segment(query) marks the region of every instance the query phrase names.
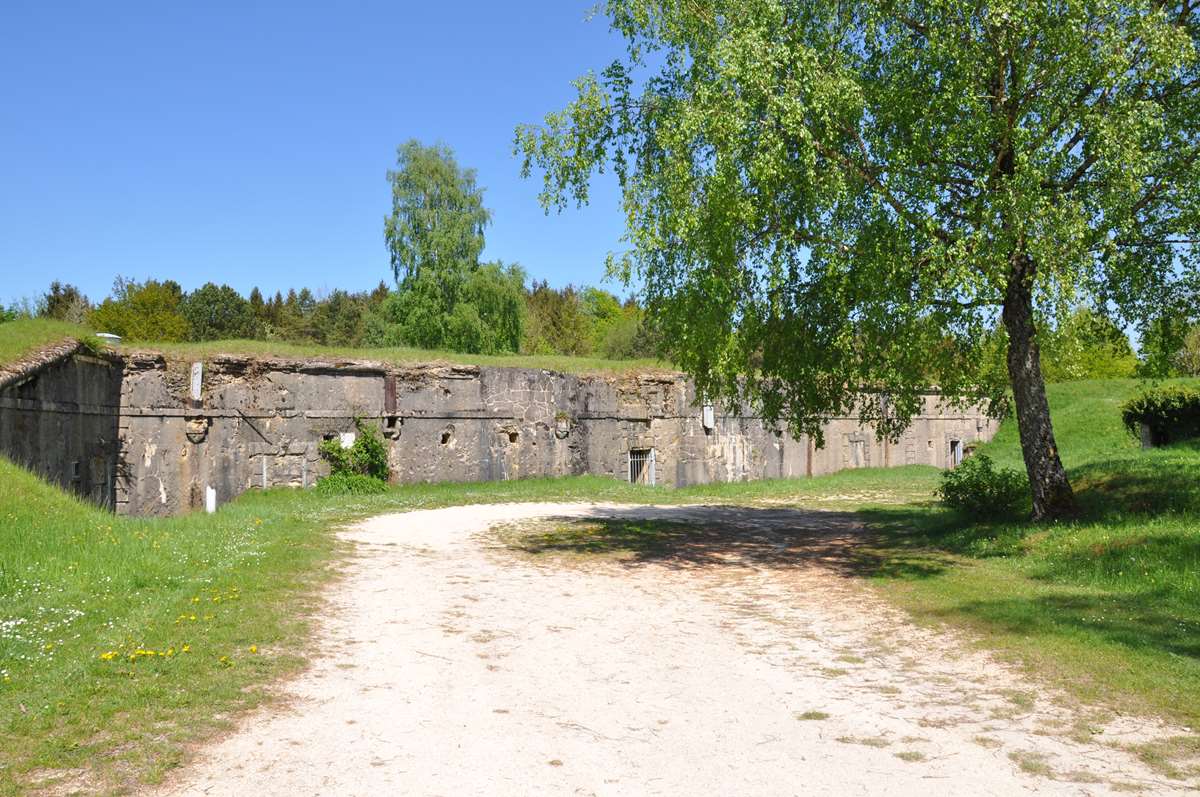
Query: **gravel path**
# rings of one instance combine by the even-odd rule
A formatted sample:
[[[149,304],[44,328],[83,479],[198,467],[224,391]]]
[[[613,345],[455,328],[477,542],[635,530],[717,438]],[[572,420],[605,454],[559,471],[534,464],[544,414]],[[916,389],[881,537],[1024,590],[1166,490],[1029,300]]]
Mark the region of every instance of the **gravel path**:
[[[1166,731],[1129,722],[1110,724],[1087,742],[1069,740],[1087,711],[1064,707],[1008,670],[950,637],[914,627],[846,573],[856,530],[852,516],[792,510],[621,507],[573,504],[514,504],[449,508],[374,518],[342,532],[358,552],[329,595],[328,611],[315,641],[319,654],[309,671],[281,687],[287,700],[247,717],[236,733],[204,750],[160,792],[172,795],[493,795],[1104,794],[1136,785],[1158,794],[1174,787],[1113,746]],[[536,559],[502,546],[494,526],[544,518],[651,517],[700,523],[711,532],[694,545],[629,561]]]

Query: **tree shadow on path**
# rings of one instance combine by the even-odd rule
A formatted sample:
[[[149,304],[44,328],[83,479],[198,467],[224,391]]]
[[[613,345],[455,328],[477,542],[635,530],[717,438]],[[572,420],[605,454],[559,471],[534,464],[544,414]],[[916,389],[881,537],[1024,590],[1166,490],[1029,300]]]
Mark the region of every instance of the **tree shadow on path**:
[[[534,528],[507,537],[509,546],[533,555],[584,555],[618,557],[628,566],[652,563],[675,568],[736,567],[787,569],[816,566],[842,576],[859,577],[884,574],[926,577],[941,572],[946,563],[936,552],[922,545],[905,546],[894,541],[881,548],[879,537],[870,531],[859,513],[814,510],[713,506],[600,508],[586,516],[560,516],[541,519]]]

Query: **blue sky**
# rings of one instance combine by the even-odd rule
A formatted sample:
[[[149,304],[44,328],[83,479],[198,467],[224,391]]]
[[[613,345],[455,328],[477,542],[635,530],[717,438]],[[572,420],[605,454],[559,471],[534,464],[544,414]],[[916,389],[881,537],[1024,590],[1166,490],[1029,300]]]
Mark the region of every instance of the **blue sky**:
[[[539,179],[521,180],[511,148],[515,124],[539,120],[572,98],[571,80],[590,68],[600,69],[621,51],[603,16],[586,21],[594,0],[537,0],[519,3],[307,2],[105,3],[6,0],[0,13],[0,303],[36,295],[54,278],[77,284],[94,300],[106,295],[115,276],[173,278],[189,290],[208,281],[225,282],[245,293],[256,284],[266,292],[292,287],[366,289],[391,276],[381,228],[391,200],[384,173],[394,164],[396,144],[411,138],[451,145],[462,164],[475,167],[493,215],[484,257],[522,263],[527,271],[556,285],[600,282],[606,253],[619,248],[623,225],[612,180],[597,184],[590,207],[547,217],[536,201]]]

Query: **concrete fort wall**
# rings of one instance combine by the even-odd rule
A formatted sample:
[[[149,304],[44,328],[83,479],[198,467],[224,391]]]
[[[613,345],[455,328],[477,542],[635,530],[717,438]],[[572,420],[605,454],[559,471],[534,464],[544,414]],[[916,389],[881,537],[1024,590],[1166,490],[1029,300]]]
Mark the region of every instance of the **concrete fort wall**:
[[[642,461],[641,480],[676,486],[717,482],[814,476],[857,467],[921,464],[948,467],[976,442],[991,438],[996,425],[979,410],[953,411],[931,393],[921,414],[898,443],[882,442],[855,418],[833,418],[826,423],[824,449],[766,426],[759,418],[703,406],[685,375],[668,373],[575,376],[545,370],[436,364],[400,366],[360,361],[270,360],[221,356],[202,363],[179,362],[151,352],[131,352],[119,358],[92,355],[77,344],[64,344],[0,375],[0,453],[100,505],[131,515],[171,515],[203,507],[210,488],[220,504],[251,488],[281,486],[308,487],[328,471],[317,450],[326,438],[350,439],[358,418],[377,425],[387,443],[393,477],[398,482],[477,481],[589,474],[631,479],[631,459]]]
[[[873,431],[851,418],[829,420],[824,450],[765,426],[759,418],[705,410],[684,375],[655,373],[585,377],[532,369],[446,365],[392,366],[368,362],[267,360],[229,357],[211,359],[196,368],[155,354],[127,355],[121,390],[121,469],[116,485],[116,511],[141,515],[167,515],[202,507],[209,486],[222,504],[249,488],[282,485],[306,487],[328,471],[317,452],[323,439],[353,434],[355,417],[377,424],[388,445],[394,479],[400,482],[474,481],[591,474],[630,479],[630,456],[652,456],[655,483],[679,486],[711,482],[812,476],[854,467],[924,464],[947,467],[958,450],[991,437],[996,425],[977,410],[962,412],[943,407],[935,394],[927,397],[925,410],[898,444],[877,441]]]
[[[9,459],[32,470],[44,478],[99,505],[113,508],[115,500],[122,370],[119,360],[91,355],[74,341],[47,351],[13,369],[0,372],[0,452]]]

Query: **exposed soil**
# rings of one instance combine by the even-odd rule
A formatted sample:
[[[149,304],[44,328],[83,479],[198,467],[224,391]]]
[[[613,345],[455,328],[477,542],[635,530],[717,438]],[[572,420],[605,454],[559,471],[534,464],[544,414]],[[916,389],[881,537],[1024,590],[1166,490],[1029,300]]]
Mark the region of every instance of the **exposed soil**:
[[[953,794],[957,795],[1161,793],[1187,787],[1159,776],[1117,747],[1172,733],[1150,721],[1112,720],[1045,692],[953,636],[916,627],[854,577],[858,529],[852,515],[779,509],[673,508],[514,504],[454,508],[378,517],[341,532],[358,553],[329,595],[328,611],[316,639],[315,664],[305,675],[282,686],[283,704],[248,716],[232,736],[212,746],[161,791],[165,794],[644,795]],[[546,530],[548,517],[560,526],[571,518],[651,518],[700,524],[695,534],[616,557],[567,546],[521,545],[524,535]]]

